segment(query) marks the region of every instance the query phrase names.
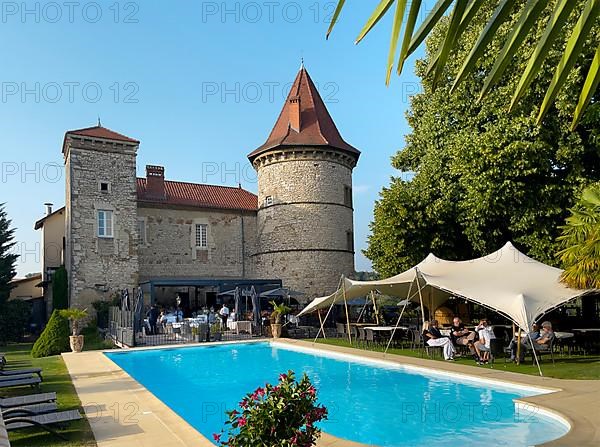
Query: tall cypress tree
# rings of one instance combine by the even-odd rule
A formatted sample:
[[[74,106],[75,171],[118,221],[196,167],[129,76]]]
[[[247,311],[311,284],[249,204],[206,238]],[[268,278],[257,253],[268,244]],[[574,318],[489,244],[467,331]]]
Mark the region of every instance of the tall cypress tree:
[[[15,245],[14,238],[14,233],[15,229],[11,227],[11,222],[8,218],[4,208],[4,204],[0,204],[0,305],[3,305],[9,298],[11,288],[10,281],[15,277],[16,273],[15,264],[19,256],[11,251]]]

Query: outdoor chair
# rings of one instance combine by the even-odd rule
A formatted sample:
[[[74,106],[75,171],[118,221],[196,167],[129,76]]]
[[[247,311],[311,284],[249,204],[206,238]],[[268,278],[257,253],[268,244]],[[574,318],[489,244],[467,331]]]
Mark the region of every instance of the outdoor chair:
[[[43,393],[28,395],[6,398],[0,398],[0,409],[3,410],[8,408],[24,406],[43,403],[50,403],[56,401],[56,392],[50,393]]]
[[[418,329],[409,329],[408,334],[408,339],[410,343],[410,349],[413,350],[419,349],[421,345],[421,341],[422,337]]]
[[[359,345],[361,344],[365,346],[367,345],[367,337],[366,333],[367,331],[363,328],[359,327],[358,330],[358,337],[357,339],[359,343]]]
[[[342,338],[346,336],[344,325],[340,323],[336,323],[336,334],[337,338]]]
[[[422,349],[421,352],[422,359],[426,353],[428,357],[432,359],[435,357],[435,352],[439,352],[440,357],[442,357],[443,350],[443,346],[431,346],[427,344],[422,334],[419,334],[420,338],[420,344]]]
[[[556,337],[553,337],[550,341],[547,349],[535,349],[535,353],[537,356],[540,362],[541,362],[544,355],[550,355],[553,365],[555,364],[554,353],[555,344],[556,340]],[[535,364],[535,356],[533,352],[533,349],[530,349],[532,358],[532,364]]]
[[[23,378],[11,380],[4,380],[0,381],[0,388],[10,388],[14,387],[27,386],[39,388],[39,384],[41,383],[41,378],[34,376],[30,376],[27,378]]]
[[[28,415],[24,416],[8,417],[5,418],[0,415],[0,427],[4,426],[5,430],[8,431],[33,427],[38,427],[64,440],[68,440],[65,437],[49,426],[54,425],[62,426],[70,422],[82,419],[82,416],[78,410],[69,410],[71,411],[55,412],[44,414],[36,414],[32,412]]]
[[[367,346],[372,345],[373,345],[379,340],[375,338],[375,335],[373,330],[363,329],[365,331],[365,335],[366,341]]]
[[[490,342],[490,358],[489,362],[493,367],[496,357],[497,357],[505,352],[505,349],[503,345],[504,341],[500,338],[495,338],[497,339],[491,339]]]

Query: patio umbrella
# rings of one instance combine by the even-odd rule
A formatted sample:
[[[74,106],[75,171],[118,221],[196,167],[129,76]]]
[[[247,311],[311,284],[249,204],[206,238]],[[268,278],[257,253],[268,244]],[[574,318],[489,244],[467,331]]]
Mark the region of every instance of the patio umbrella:
[[[258,325],[260,324],[260,301],[255,289],[253,285],[251,291],[251,297],[253,309],[254,322]]]
[[[236,287],[235,291],[234,289],[234,310],[236,318],[239,320],[240,316],[239,311],[240,298],[240,294],[239,287]]]

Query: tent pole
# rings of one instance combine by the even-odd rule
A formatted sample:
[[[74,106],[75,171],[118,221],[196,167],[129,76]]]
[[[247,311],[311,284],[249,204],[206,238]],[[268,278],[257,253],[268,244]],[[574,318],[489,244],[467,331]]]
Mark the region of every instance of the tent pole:
[[[347,329],[349,341],[350,345],[352,345],[352,335],[350,329],[350,323],[348,307],[346,294],[345,283],[346,282],[342,282],[342,288],[344,301],[346,316]]]
[[[357,323],[359,323],[365,312],[366,308],[368,304],[368,295],[365,300],[365,303],[357,319]]]
[[[533,353],[538,369],[539,373],[540,376],[543,377],[543,375],[539,361],[535,348],[533,341],[531,338],[531,331],[529,331],[527,335],[528,335]]]
[[[517,365],[520,365],[521,344],[521,340],[522,330],[520,326],[518,330],[517,349],[517,356],[516,361]],[[513,329],[514,327],[514,322],[513,324]]]
[[[422,293],[421,289],[419,276],[419,272],[418,268],[415,267],[416,275],[416,279],[418,287],[418,291],[420,302],[421,311],[422,317],[422,323],[424,327],[425,320],[424,309]]]
[[[377,307],[376,302],[375,296],[375,292],[373,289],[371,292],[371,298],[373,303],[375,316],[376,320],[376,324],[379,325],[379,316]]]
[[[386,354],[393,339],[397,329],[399,325],[404,312],[407,306],[412,289],[412,287],[414,283],[414,282],[415,281],[411,282],[405,303],[394,328],[385,350],[384,355]]]
[[[325,317],[325,319],[321,322],[321,326],[313,342],[314,343],[316,343],[316,341],[319,337],[322,331],[323,333],[325,338],[324,324],[327,320],[335,304],[335,298],[334,298]],[[335,290],[339,290],[339,286],[343,279],[343,275],[342,275],[338,284],[338,289]]]
[[[322,329],[324,325],[324,323],[321,313],[321,309],[318,309],[318,316],[320,321],[320,325]],[[324,330],[323,333],[323,338],[326,339],[326,335]]]

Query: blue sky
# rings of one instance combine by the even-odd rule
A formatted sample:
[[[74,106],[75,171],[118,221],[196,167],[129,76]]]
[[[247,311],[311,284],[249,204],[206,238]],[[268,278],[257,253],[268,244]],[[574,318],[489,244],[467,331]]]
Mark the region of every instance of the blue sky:
[[[354,174],[356,248],[365,249],[375,199],[394,173],[389,158],[402,146],[408,129],[404,115],[409,103],[409,95],[419,90],[419,82],[413,74],[414,57],[401,77],[395,77],[389,89],[383,84],[391,24],[389,17],[359,47],[352,44],[375,2],[350,2],[329,42],[324,37],[335,2],[200,1],[180,0],[171,2],[148,0],[141,2],[45,2],[2,2],[0,37],[3,43],[0,108],[0,136],[3,149],[0,170],[0,202],[4,202],[17,230],[18,275],[39,271],[39,233],[33,230],[34,222],[44,214],[43,203],[49,201],[57,207],[64,205],[64,178],[61,146],[65,131],[95,125],[99,115],[104,126],[141,140],[137,174],[143,176],[145,164],[165,165],[167,179],[243,186],[255,193],[257,184],[245,156],[266,140],[303,58],[344,138],[364,153]],[[370,269],[369,261],[358,251],[355,266],[360,270]]]

